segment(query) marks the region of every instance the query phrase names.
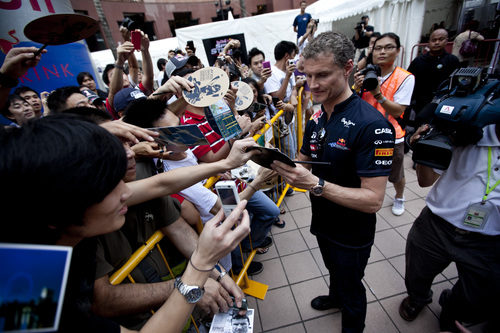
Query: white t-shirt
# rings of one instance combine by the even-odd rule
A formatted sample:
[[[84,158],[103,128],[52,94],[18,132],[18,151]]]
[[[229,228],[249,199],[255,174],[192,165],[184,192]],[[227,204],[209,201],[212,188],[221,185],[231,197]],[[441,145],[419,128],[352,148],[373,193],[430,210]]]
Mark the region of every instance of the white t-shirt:
[[[453,152],[451,163],[447,170],[443,172],[428,194],[426,201],[427,205],[431,211],[456,227],[488,235],[500,235],[500,186],[496,187],[487,197],[488,206],[492,207],[490,214],[483,228],[480,229],[463,224],[466,212],[471,204],[480,202],[485,193],[487,180],[488,158],[488,146],[491,147],[492,155],[490,187],[500,179],[500,143],[495,131],[495,124],[483,127],[483,138],[475,145],[470,145],[463,147],[456,147]]]
[[[208,189],[204,187],[202,183],[199,182],[177,193],[195,205],[199,212],[202,222],[205,223],[214,216],[210,211],[217,201],[217,195]],[[197,159],[191,151],[192,150],[186,150],[187,156],[185,159],[177,161],[171,160],[163,160],[164,167],[165,171],[188,166],[198,165]]]
[[[409,75],[403,82],[395,93],[393,101],[401,105],[407,106],[411,104],[411,99],[413,92],[415,84],[415,79],[414,75]],[[381,85],[386,80],[387,80],[392,73],[392,72],[383,77],[379,77],[379,81]]]
[[[271,66],[272,73],[270,77],[266,81],[264,84],[264,89],[267,94],[270,94],[277,91],[281,88],[283,81],[285,80],[286,74],[285,72],[274,66]],[[282,102],[287,102],[290,100],[295,82],[293,74],[289,79],[288,83],[285,96]]]

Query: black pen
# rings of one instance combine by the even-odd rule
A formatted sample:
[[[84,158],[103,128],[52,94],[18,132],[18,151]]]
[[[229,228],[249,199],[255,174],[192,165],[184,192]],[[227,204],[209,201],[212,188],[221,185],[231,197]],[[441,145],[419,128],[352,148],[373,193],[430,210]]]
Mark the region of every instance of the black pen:
[[[330,162],[313,161],[301,161],[295,160],[292,162],[302,164],[309,164],[326,165],[332,165],[332,163]]]

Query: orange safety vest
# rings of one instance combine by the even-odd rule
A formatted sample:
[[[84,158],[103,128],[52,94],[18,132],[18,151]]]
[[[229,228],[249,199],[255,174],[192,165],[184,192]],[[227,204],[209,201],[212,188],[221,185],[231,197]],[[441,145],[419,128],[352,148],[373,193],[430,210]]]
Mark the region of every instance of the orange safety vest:
[[[395,94],[401,85],[404,81],[411,73],[399,67],[396,67],[389,77],[384,81],[380,87],[380,91],[384,97],[385,96],[387,100],[393,101]],[[364,92],[361,98],[377,109],[382,115],[388,119],[395,129],[396,133],[396,139],[404,138],[405,134],[405,130],[401,127],[397,121],[392,115],[386,114],[386,112],[382,105],[378,103],[371,93],[367,92]],[[404,118],[402,113],[399,118]]]

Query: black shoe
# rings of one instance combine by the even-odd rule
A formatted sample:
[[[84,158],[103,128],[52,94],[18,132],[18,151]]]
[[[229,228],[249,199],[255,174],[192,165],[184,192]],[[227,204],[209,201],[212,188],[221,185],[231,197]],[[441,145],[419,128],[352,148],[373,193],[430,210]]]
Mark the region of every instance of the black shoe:
[[[266,236],[262,242],[257,246],[253,248],[256,249],[257,249],[257,254],[262,254],[267,253],[268,250],[271,245],[272,247],[273,241],[273,240],[270,236]],[[248,253],[252,251],[251,249],[243,249],[244,254],[245,253]]]
[[[439,298],[439,303],[442,307],[441,312],[439,319],[440,329],[441,331],[454,332],[459,332],[458,328],[456,327],[455,320],[449,310],[449,304],[452,291],[451,289],[446,289],[442,291],[442,292]]]
[[[327,310],[333,308],[340,308],[339,304],[331,300],[332,299],[328,296],[324,295],[325,296],[319,296],[315,298],[311,301],[311,307],[316,310],[322,311]]]
[[[250,275],[256,275],[262,272],[263,270],[263,264],[259,262],[255,261],[252,261],[249,266],[247,270],[247,274]],[[233,274],[236,276],[238,276],[241,271],[241,267],[239,270],[236,271],[233,267]]]
[[[286,196],[293,196],[295,192],[294,191],[290,186],[285,195]]]
[[[412,321],[416,319],[416,318],[423,308],[423,306],[415,306],[411,304],[409,296],[407,296],[401,303],[399,307],[399,313],[402,318],[407,321]]]

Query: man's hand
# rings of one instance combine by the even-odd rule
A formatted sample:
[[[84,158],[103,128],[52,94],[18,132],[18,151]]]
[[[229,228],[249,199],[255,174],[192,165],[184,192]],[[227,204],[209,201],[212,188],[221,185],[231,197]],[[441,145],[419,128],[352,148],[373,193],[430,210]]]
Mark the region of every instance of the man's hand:
[[[221,284],[210,278],[206,282],[204,286],[205,292],[201,300],[197,304],[203,311],[209,314],[215,314],[221,312],[227,312],[229,308],[233,303],[231,298],[227,291],[223,288]]]
[[[283,177],[287,183],[291,185],[302,189],[309,190],[319,182],[319,178],[315,176],[308,170],[301,165],[300,164],[295,167],[290,166],[282,162],[275,160],[271,165],[272,169],[279,173]]]
[[[133,52],[134,51],[134,47],[132,43],[128,41],[127,41],[117,47],[117,53],[118,57],[117,61],[119,65],[123,65],[128,58]]]
[[[130,32],[126,27],[122,26],[120,26],[119,30],[122,37],[124,41],[130,41]]]
[[[252,123],[249,132],[252,137],[254,135],[263,128],[263,126],[267,123],[265,115],[255,119]]]
[[[286,67],[286,76],[291,77],[296,69],[296,65],[294,64],[290,64],[287,60]]]
[[[228,165],[227,169],[233,169],[238,167],[242,165],[248,161],[253,155],[258,153],[260,153],[256,150],[247,151],[248,148],[254,146],[258,146],[252,138],[248,138],[244,139],[235,141],[228,155],[225,160]]]
[[[156,142],[150,142],[142,141],[132,146],[131,148],[134,152],[137,157],[156,158],[167,159],[171,152],[167,151]]]
[[[174,94],[177,96],[181,96],[183,90],[190,91],[194,85],[193,83],[186,79],[182,77],[178,76],[173,76],[168,79],[165,83],[154,92],[156,97],[156,94],[160,95],[164,94],[168,95],[169,94]]]
[[[38,48],[34,47],[16,47],[18,48],[13,48],[8,52],[0,69],[0,73],[2,73],[8,76],[13,79],[17,79],[23,76],[27,72],[29,68],[35,67],[41,59],[41,54],[40,54],[35,57],[34,53],[38,51]],[[48,51],[45,49],[41,53],[45,53]]]
[[[240,287],[236,284],[229,274],[226,274],[220,281],[220,283],[225,290],[231,295],[234,297],[235,301],[237,307],[242,307],[242,301],[245,296],[243,292]],[[233,302],[231,300],[230,306],[233,306]]]
[[[252,123],[249,117],[248,116],[244,116],[236,115],[236,117],[235,117],[238,124],[242,130],[242,133],[246,133],[250,132],[251,126],[252,128]]]
[[[149,51],[150,40],[149,39],[147,34],[146,34],[142,31],[138,29],[135,30],[141,33],[141,52],[148,51]]]
[[[224,100],[231,110],[235,111],[236,93],[237,95],[238,88],[231,85],[230,86],[228,90],[224,96]]]
[[[271,75],[272,73],[271,68],[263,68],[261,72],[259,83],[262,85],[264,84]]]
[[[272,179],[278,175],[278,173],[274,170],[262,167],[261,166],[258,170],[257,175],[252,183],[252,185],[256,184],[255,185],[256,188],[260,188],[263,184],[268,182]]]
[[[355,89],[361,89],[363,85],[364,75],[361,74],[361,71],[359,71],[354,74],[354,81]]]
[[[132,142],[136,144],[139,143],[139,139],[147,140],[148,141],[153,142],[154,140],[153,136],[158,138],[159,134],[157,132],[145,129],[126,123],[120,120],[112,121],[101,123],[100,126],[104,128],[116,136],[123,140]]]
[[[422,134],[430,129],[430,126],[427,124],[423,124],[417,129],[415,133],[411,136],[409,142],[411,147],[413,144],[421,138]]]

